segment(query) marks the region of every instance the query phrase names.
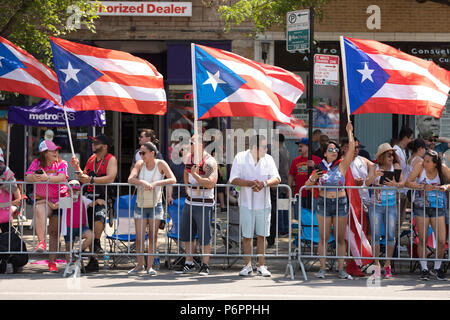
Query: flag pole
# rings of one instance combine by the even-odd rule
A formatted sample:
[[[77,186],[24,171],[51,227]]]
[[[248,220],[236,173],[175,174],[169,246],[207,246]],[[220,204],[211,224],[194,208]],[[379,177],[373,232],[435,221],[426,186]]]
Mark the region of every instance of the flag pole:
[[[195,44],[191,42],[191,54],[192,76],[193,95],[194,111],[194,138],[195,143],[194,148],[195,148],[193,160],[194,164],[198,164],[200,163],[200,159],[202,155],[200,155],[200,142],[198,122],[198,113],[197,98],[196,75],[195,51]]]
[[[73,157],[75,154],[72,140],[70,128],[68,120],[67,111],[66,113],[66,108],[63,104],[63,108],[65,117],[66,124],[68,131],[68,135],[71,149],[72,155]]]
[[[347,115],[347,119],[349,123],[350,121],[350,108],[348,92],[347,77],[346,59],[344,41],[344,37],[340,35],[340,44],[342,60],[343,69],[344,87],[346,101]]]

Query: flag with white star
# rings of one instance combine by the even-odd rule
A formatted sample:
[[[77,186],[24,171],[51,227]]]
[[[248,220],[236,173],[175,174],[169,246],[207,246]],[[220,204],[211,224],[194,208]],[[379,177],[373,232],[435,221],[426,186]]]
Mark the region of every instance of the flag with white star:
[[[412,115],[429,115],[439,118],[445,106],[450,88],[450,71],[441,68],[431,61],[421,59],[374,40],[369,40],[341,37],[341,49],[349,108],[350,114],[375,113],[405,114]]]
[[[24,50],[4,38],[0,37],[0,90],[20,93],[26,95],[43,98],[51,101],[57,104],[61,103],[57,78],[55,72],[40,62]]]
[[[50,37],[56,71],[63,104],[78,111],[95,110],[108,110],[138,114],[153,114],[162,115],[166,113],[167,103],[163,82],[163,77],[152,64],[145,60],[125,52],[94,47],[72,42],[54,37]]]
[[[233,117],[242,116],[259,117],[274,121],[291,124],[290,116],[295,104],[304,91],[304,86],[300,77],[290,72],[280,68],[256,62],[230,52],[200,45],[192,44],[193,81],[195,90],[194,95],[197,119],[229,116]]]

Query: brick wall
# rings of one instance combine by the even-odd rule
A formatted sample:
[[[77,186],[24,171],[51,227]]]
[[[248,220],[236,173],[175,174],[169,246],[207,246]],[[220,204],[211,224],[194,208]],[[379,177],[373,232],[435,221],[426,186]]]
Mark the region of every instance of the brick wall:
[[[332,0],[324,9],[325,13],[322,21],[315,20],[315,31],[320,32],[403,32],[409,33],[413,32],[424,33],[446,33],[450,32],[450,6],[436,3],[429,1],[422,3],[412,0]],[[375,5],[379,6],[381,13],[381,29],[377,30],[371,30],[367,28],[366,22],[371,14],[365,12],[370,5]]]

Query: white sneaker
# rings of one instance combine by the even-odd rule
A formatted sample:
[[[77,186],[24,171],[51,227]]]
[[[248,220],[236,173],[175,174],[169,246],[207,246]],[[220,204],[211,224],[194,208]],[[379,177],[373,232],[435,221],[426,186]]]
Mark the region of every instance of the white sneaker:
[[[271,274],[265,266],[264,265],[257,268],[257,274],[264,277],[270,277],[271,275]]]
[[[248,276],[252,275],[253,270],[251,265],[246,265],[239,273],[240,276]]]
[[[136,275],[145,270],[145,267],[143,266],[139,268],[134,268],[128,271],[128,275]]]
[[[147,272],[147,274],[152,276],[157,275],[157,272],[152,268],[150,268]]]

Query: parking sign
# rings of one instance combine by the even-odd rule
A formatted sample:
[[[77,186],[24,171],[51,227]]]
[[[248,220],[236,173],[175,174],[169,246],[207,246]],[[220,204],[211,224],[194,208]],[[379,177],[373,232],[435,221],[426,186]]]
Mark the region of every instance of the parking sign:
[[[309,10],[307,9],[305,10],[292,11],[287,13],[286,44],[286,49],[290,52],[294,52],[300,50],[305,50],[309,49]]]

